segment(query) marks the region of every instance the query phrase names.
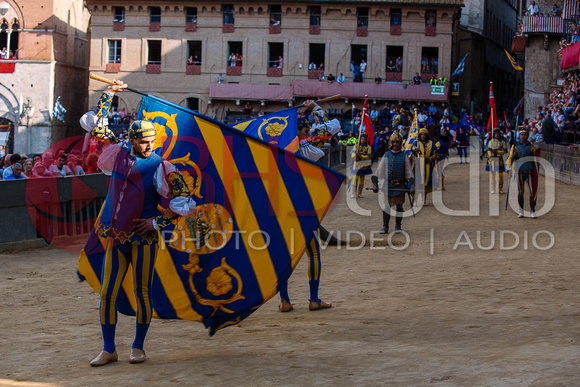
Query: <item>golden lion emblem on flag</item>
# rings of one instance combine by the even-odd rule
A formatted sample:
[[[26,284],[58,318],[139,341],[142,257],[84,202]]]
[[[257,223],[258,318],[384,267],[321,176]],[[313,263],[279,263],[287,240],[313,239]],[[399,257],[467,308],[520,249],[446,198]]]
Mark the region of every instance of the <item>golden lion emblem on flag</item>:
[[[261,139],[270,143],[278,143],[277,137],[281,135],[288,125],[288,116],[284,117],[272,117],[265,120],[260,126],[258,130],[258,134]],[[265,132],[266,136],[262,133]]]

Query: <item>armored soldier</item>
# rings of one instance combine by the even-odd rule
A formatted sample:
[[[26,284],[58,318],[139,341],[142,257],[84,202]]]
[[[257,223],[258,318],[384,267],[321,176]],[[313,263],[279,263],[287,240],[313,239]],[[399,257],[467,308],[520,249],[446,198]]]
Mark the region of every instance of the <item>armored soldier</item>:
[[[378,185],[379,181],[384,181],[381,191],[385,198],[385,208],[383,208],[383,226],[379,233],[385,234],[389,232],[389,224],[392,208],[396,207],[395,233],[401,232],[403,205],[405,202],[405,196],[407,192],[412,195],[414,192],[414,177],[410,161],[405,152],[401,150],[402,139],[398,133],[394,133],[390,139],[390,151],[386,152],[379,164],[376,172],[371,178],[373,182],[373,192],[377,193],[379,189]]]
[[[507,162],[507,169],[508,173],[513,168],[517,176],[518,194],[518,204],[520,209],[518,214],[518,218],[524,218],[524,195],[525,187],[528,187],[531,217],[536,219],[535,210],[535,199],[534,195],[535,189],[534,184],[535,162],[530,160],[524,161],[520,161],[522,158],[535,156],[536,147],[528,141],[529,132],[525,129],[520,129],[520,141],[512,146]]]

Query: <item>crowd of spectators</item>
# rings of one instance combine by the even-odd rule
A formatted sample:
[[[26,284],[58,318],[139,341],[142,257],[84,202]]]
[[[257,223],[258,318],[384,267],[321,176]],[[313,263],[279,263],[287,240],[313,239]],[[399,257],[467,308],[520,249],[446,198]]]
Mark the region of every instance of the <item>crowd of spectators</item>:
[[[530,136],[530,140],[539,143],[544,143],[551,144],[563,142],[566,132],[570,131],[574,131],[576,127],[580,126],[580,106],[578,96],[580,92],[580,75],[576,72],[569,72],[564,75],[563,87],[552,92],[549,98],[550,102],[544,106],[538,106],[534,117],[528,118],[524,120],[522,125],[531,132]]]
[[[535,1],[532,1],[525,12],[524,11],[524,16],[537,16],[558,17],[562,17],[562,11],[560,7],[555,3],[552,8],[548,11],[542,11],[538,6]]]
[[[0,158],[0,179],[5,180],[10,180],[45,177],[59,177],[100,173],[97,163],[101,149],[97,146],[90,146],[91,151],[80,152],[76,149],[66,154],[64,149],[60,148],[55,152],[48,150],[41,154],[35,154],[30,156],[23,154],[7,154]],[[123,135],[119,136],[123,142]]]

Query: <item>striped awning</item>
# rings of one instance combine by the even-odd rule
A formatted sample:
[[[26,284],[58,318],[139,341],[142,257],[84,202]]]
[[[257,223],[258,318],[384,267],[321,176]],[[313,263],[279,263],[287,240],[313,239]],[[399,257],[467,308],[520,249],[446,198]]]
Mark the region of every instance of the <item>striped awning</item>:
[[[536,16],[524,16],[522,22],[522,32],[526,34],[535,33],[548,33],[563,34],[563,19],[560,17]]]
[[[571,18],[575,18],[576,16],[580,11],[580,4],[578,1],[574,0],[565,0],[563,10],[562,17],[566,19]]]

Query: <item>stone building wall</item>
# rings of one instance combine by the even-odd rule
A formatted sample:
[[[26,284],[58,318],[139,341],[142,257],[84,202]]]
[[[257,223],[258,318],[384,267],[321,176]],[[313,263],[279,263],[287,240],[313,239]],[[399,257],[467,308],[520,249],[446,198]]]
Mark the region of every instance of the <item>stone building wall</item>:
[[[81,0],[18,0],[7,0],[13,13],[17,15],[20,25],[18,51],[18,58],[15,62],[14,73],[0,73],[0,82],[7,87],[1,90],[2,96],[7,102],[6,110],[17,112],[11,119],[14,125],[14,151],[22,153],[41,153],[56,141],[82,131],[79,127],[78,120],[87,108],[88,62],[88,47],[87,30],[90,15]],[[67,110],[64,123],[52,118],[52,109],[56,100],[60,95],[62,104]],[[30,105],[35,111],[29,118],[19,115],[24,104]]]
[[[353,79],[350,71],[351,45],[366,45],[368,66],[365,81],[371,83],[376,75],[385,76],[387,45],[404,46],[402,83],[410,83],[415,73],[420,71],[421,47],[436,47],[439,51],[439,76],[449,77],[452,45],[453,9],[448,1],[435,2],[429,6],[381,4],[321,3],[320,35],[309,34],[309,3],[289,2],[282,6],[281,34],[270,34],[268,3],[235,3],[235,22],[234,33],[222,33],[223,19],[221,3],[200,2],[193,4],[180,1],[168,2],[162,7],[161,26],[158,32],[149,31],[149,5],[158,5],[146,1],[128,2],[125,6],[124,31],[113,31],[113,10],[107,1],[89,0],[87,4],[91,14],[91,71],[104,77],[121,79],[138,89],[183,105],[188,97],[199,98],[201,112],[210,116],[228,108],[237,109],[233,101],[226,106],[217,104],[208,105],[209,84],[215,82],[219,72],[225,76],[225,82],[236,82],[244,84],[274,84],[291,85],[296,79],[303,80],[308,79],[309,43],[325,43],[325,73],[344,74],[347,79]],[[202,41],[202,62],[200,75],[186,75],[187,40]],[[268,46],[270,42],[283,44],[284,69],[282,77],[268,77]],[[243,63],[241,76],[227,76],[228,41],[242,42]],[[148,39],[162,40],[161,74],[146,74]],[[122,51],[119,72],[107,73],[108,43],[111,39],[121,39]],[[368,36],[357,36],[357,6],[369,6]],[[403,9],[401,35],[391,35],[390,30],[390,11],[395,7]],[[184,6],[197,6],[197,31],[186,32]],[[436,36],[425,36],[425,11],[434,8],[437,12]],[[131,93],[119,94],[119,106],[131,110],[137,107],[139,96]],[[94,105],[105,85],[91,80],[89,101]],[[276,110],[285,107],[279,104],[269,104],[268,111]]]
[[[557,53],[559,46],[559,37],[552,35],[548,36],[548,50],[545,49],[545,39],[543,35],[529,35],[526,39],[526,47],[525,52],[526,64],[525,79],[524,102],[524,117],[531,117],[535,116],[537,107],[545,105],[549,103],[549,94],[556,88],[561,88],[558,85],[558,80],[561,76],[559,69],[559,59]]]

